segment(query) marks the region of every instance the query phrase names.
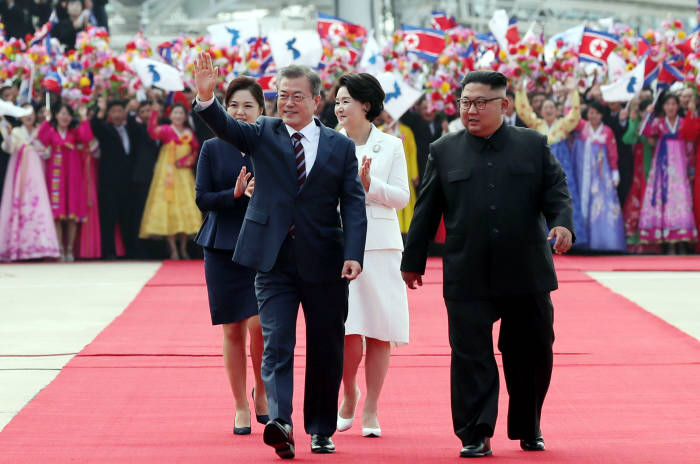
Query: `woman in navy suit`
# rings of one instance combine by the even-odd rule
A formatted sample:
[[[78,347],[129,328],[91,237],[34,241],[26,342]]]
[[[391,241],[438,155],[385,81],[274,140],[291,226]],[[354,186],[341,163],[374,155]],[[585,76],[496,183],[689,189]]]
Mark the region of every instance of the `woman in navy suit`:
[[[267,414],[267,402],[264,385],[261,376],[261,363],[263,348],[263,341],[254,287],[255,271],[232,261],[232,257],[254,183],[251,178],[253,172],[250,160],[234,147],[219,138],[205,141],[199,157],[196,176],[196,204],[206,215],[195,242],[204,248],[205,275],[207,284],[212,324],[223,326],[223,351],[225,365],[235,402],[234,434],[240,435],[251,434],[250,411],[246,393],[246,344],[247,332],[251,337],[250,348],[255,380],[253,398],[257,421],[264,424],[269,420]],[[225,96],[225,103],[228,113],[238,120],[253,123],[264,112],[264,99],[261,87],[253,78],[239,77],[229,83]]]

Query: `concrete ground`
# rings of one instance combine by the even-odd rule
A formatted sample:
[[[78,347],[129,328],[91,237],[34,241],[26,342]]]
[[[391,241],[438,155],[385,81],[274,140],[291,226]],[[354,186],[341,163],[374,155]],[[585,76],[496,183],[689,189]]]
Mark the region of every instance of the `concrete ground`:
[[[41,263],[0,265],[0,430],[42,389],[56,377],[64,365],[125,309],[160,266],[160,262],[80,262],[71,264]]]
[[[42,389],[52,381],[68,361],[93,339],[105,327],[124,310],[160,266],[158,262],[81,262],[69,264],[42,263],[0,265],[0,430]],[[591,276],[612,290],[622,295],[694,337],[700,340],[700,272],[589,272]]]

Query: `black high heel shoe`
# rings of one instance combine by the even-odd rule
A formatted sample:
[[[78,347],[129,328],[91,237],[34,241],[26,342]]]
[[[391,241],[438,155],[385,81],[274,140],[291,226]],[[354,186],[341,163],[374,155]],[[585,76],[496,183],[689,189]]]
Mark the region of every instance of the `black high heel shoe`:
[[[234,423],[233,434],[236,435],[250,435],[251,433],[251,428],[250,426],[246,427],[236,427],[235,422],[235,417],[234,419]]]
[[[265,425],[270,421],[269,415],[268,414],[262,415],[258,415],[256,410],[256,419],[258,423]],[[253,405],[255,410],[255,388],[253,388],[251,394],[253,401]]]

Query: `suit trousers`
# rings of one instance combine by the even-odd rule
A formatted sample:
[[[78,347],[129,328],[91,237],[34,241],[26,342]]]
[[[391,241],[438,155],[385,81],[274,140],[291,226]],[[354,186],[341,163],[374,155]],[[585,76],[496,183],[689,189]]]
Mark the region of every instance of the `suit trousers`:
[[[305,431],[310,434],[332,435],[336,431],[338,395],[342,377],[344,350],[344,325],[348,311],[348,283],[340,278],[336,281],[319,283],[308,282],[298,273],[295,260],[294,239],[289,236],[282,245],[275,264],[269,272],[258,272],[254,281],[264,342],[262,366],[262,377],[266,388],[270,417],[292,424],[293,372],[294,349],[296,341],[296,322],[300,302],[304,312],[306,331],[306,362],[304,400],[304,421]]]
[[[493,348],[493,325],[497,320],[501,320],[498,345],[502,358],[505,381],[509,395],[507,431],[509,439],[533,439],[540,433],[540,422],[542,406],[548,389],[552,373],[554,332],[553,327],[553,307],[548,292],[472,301],[446,300],[451,351],[451,401],[454,431],[464,444],[470,443],[480,436],[493,436],[498,410],[499,376]]]
[[[118,222],[123,243],[125,247],[127,256],[130,257],[133,250],[133,242],[137,232],[134,226],[132,218],[133,214],[130,211],[128,184],[126,184],[126,188],[120,185],[108,185],[102,186],[98,192],[100,224],[102,251],[102,256],[109,259],[116,256],[115,233],[115,228]]]

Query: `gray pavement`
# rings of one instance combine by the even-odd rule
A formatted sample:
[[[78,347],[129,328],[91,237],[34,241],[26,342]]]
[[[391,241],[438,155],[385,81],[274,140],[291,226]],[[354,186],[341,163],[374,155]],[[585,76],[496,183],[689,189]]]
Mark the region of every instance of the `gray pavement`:
[[[68,361],[94,339],[96,335],[124,310],[160,266],[161,262],[79,262],[67,264],[50,263],[12,264],[0,265],[0,430],[42,389],[52,381]]]
[[[0,430],[43,388],[53,380],[67,362],[85,346],[105,327],[124,310],[160,266],[159,262],[81,262],[68,264],[46,263],[0,265]],[[700,340],[700,272],[588,272],[594,279],[694,337]]]

